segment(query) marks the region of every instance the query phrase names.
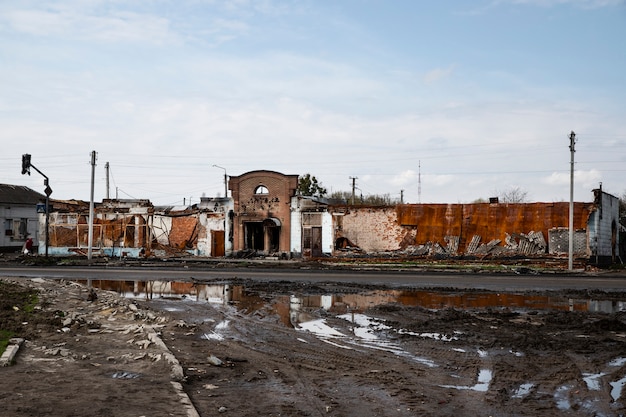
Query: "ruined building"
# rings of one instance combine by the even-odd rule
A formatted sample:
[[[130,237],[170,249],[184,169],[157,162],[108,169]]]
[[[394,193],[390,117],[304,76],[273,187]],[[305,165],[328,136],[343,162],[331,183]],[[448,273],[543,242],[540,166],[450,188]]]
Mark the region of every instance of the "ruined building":
[[[199,204],[181,207],[155,207],[147,200],[106,200],[95,205],[93,245],[98,256],[200,256],[211,257],[234,256],[297,257],[312,258],[336,256],[428,256],[448,257],[523,256],[564,256],[569,250],[569,202],[440,204],[402,204],[391,206],[371,206],[340,204],[321,198],[297,195],[298,176],[263,170],[230,177],[228,185],[233,198],[203,198]],[[619,222],[619,199],[599,189],[593,190],[593,202],[575,202],[574,207],[574,255],[604,264],[623,261],[624,228]],[[53,254],[85,253],[88,246],[88,204],[84,202],[55,202],[50,218],[50,249]],[[41,243],[44,216],[40,214],[39,239]]]

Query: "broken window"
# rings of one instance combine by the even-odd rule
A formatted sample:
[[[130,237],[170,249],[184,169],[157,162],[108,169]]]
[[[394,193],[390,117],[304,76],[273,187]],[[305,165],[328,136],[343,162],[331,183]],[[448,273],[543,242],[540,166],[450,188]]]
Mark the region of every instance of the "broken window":
[[[6,219],[5,224],[5,235],[10,236],[14,239],[26,239],[28,232],[28,218],[22,218],[20,219]]]
[[[259,194],[264,195],[269,194],[269,190],[264,185],[260,185],[255,189],[254,194]]]

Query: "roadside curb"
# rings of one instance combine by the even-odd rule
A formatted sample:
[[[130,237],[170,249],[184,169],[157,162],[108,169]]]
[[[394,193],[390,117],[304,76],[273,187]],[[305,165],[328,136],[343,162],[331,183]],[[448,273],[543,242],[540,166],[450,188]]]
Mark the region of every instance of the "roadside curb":
[[[184,380],[184,371],[178,360],[175,356],[159,336],[152,326],[145,326],[148,334],[148,339],[167,353],[166,358],[167,362],[172,366],[172,371],[171,375],[174,381],[170,381],[175,391],[186,411],[188,417],[200,417],[190,398],[184,390],[180,381]]]
[[[20,347],[24,342],[24,338],[13,338],[9,340],[9,344],[4,352],[0,358],[0,366],[4,367],[9,366],[13,363],[13,360],[18,352]]]

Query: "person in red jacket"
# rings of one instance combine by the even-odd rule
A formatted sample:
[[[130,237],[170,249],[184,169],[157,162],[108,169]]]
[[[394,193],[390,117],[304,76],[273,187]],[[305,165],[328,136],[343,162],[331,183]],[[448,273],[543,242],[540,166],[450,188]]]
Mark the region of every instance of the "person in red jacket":
[[[27,255],[31,254],[32,252],[33,243],[33,239],[30,237],[29,236],[24,244],[24,248],[23,253]]]

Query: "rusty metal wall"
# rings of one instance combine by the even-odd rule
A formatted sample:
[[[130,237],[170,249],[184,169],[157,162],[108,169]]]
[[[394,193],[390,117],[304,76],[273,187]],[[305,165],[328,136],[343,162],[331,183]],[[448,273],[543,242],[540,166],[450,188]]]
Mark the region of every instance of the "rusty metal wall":
[[[399,225],[415,228],[415,244],[423,244],[427,242],[437,242],[446,247],[445,238],[449,236],[459,236],[458,247],[460,251],[464,252],[471,243],[474,236],[479,236],[482,243],[497,241],[504,242],[513,234],[527,234],[531,232],[541,232],[545,240],[548,238],[548,230],[557,227],[567,227],[569,220],[569,203],[565,202],[545,203],[493,204],[487,203],[465,204],[432,204],[398,205],[396,208]],[[588,216],[593,209],[593,204],[587,203],[574,203],[574,229],[586,229]]]

